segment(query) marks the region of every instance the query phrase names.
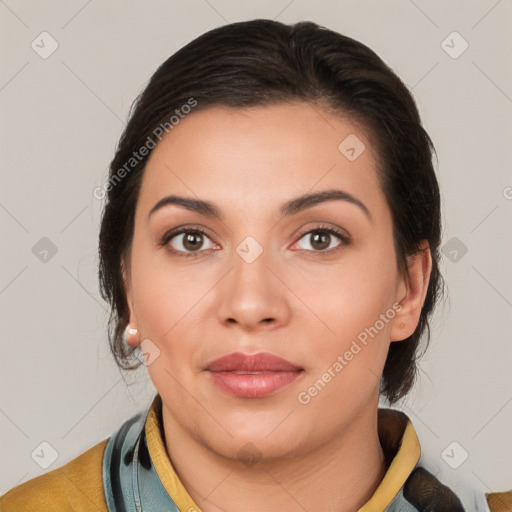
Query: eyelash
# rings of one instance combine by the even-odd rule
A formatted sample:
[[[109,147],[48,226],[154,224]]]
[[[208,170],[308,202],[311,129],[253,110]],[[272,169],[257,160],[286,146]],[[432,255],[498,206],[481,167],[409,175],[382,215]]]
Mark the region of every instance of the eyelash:
[[[339,250],[344,246],[348,246],[351,242],[350,237],[335,228],[324,226],[317,226],[319,227],[302,232],[298,237],[297,241],[301,240],[305,235],[315,233],[329,234],[339,238],[342,243],[338,246],[329,250],[317,251],[303,250],[324,256],[329,255]],[[185,233],[200,234],[209,238],[208,234],[201,228],[196,227],[194,228],[187,228],[167,233],[161,239],[158,244],[160,247],[167,246],[172,239],[177,236]],[[172,254],[181,257],[196,257],[201,254],[202,250],[186,253],[172,249],[168,249]]]

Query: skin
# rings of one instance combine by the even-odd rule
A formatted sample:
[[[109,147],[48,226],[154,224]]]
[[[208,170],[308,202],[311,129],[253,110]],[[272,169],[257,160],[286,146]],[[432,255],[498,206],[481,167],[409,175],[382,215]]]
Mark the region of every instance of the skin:
[[[418,322],[432,265],[428,249],[408,258],[410,280],[403,279],[397,272],[390,211],[376,175],[377,156],[363,130],[350,120],[302,102],[247,109],[211,108],[190,114],[157,144],[146,166],[136,210],[134,236],[129,260],[123,263],[131,326],[139,331],[127,340],[134,347],[146,339],[161,352],[147,368],[163,403],[163,424],[168,455],[187,490],[204,512],[230,511],[355,511],[370,498],[386,471],[377,430],[379,383],[390,342],[410,337]],[[257,399],[234,397],[215,387],[204,368],[211,360],[236,351],[248,353],[271,352],[305,369],[298,380],[269,397]],[[349,347],[355,338],[398,302],[403,307],[355,357],[306,405],[296,398],[322,376]],[[328,201],[281,219],[279,207],[293,197],[329,189],[340,189],[353,195],[369,209],[371,220],[360,207],[346,201]],[[214,202],[223,214],[222,222],[171,204],[147,216],[152,207],[169,193]],[[207,233],[193,258],[174,255],[169,248],[194,253],[179,234],[164,247],[157,243],[172,227],[202,227]],[[332,235],[327,247],[340,249],[324,256],[312,238],[319,226],[335,227],[351,236],[349,245]],[[355,134],[367,147],[352,163],[337,148],[349,134]],[[255,239],[264,251],[249,265],[235,249],[249,235]]]

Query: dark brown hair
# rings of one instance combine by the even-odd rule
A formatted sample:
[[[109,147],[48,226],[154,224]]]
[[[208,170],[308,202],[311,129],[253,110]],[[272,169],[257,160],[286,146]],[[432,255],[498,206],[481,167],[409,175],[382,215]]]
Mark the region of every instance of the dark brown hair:
[[[438,267],[441,230],[440,194],[432,162],[434,147],[422,124],[412,95],[392,70],[369,48],[357,41],[310,22],[302,22],[291,25],[260,19],[226,25],[201,35],[166,60],[154,73],[145,89],[134,102],[129,120],[119,142],[111,164],[99,240],[99,275],[102,297],[110,303],[109,340],[114,358],[121,369],[134,369],[141,364],[123,340],[123,333],[130,317],[123,285],[121,260],[129,255],[134,228],[134,214],[145,165],[151,150],[141,157],[141,147],[151,148],[150,141],[165,128],[166,132],[171,130],[176,119],[191,110],[183,106],[194,104],[192,113],[210,106],[225,106],[239,108],[268,105],[299,100],[309,102],[359,123],[379,155],[377,173],[392,215],[397,268],[407,278],[407,256],[418,252],[420,241],[428,240],[433,264],[427,294],[415,332],[405,340],[391,343],[381,382],[381,392],[392,403],[407,394],[415,380],[417,351],[422,335],[426,331],[425,347],[431,337],[428,320],[443,289],[443,280]]]

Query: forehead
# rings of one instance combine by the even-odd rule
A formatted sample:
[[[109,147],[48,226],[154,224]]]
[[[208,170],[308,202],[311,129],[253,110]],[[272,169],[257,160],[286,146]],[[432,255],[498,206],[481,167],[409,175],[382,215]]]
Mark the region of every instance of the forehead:
[[[147,163],[140,194],[138,208],[147,211],[165,195],[173,193],[214,201],[225,206],[250,208],[251,203],[258,208],[273,208],[288,198],[325,189],[338,188],[364,200],[377,213],[385,206],[376,171],[377,158],[366,132],[350,119],[329,113],[309,103],[293,103],[250,108],[211,107],[191,113],[174,126],[162,139],[153,151]]]

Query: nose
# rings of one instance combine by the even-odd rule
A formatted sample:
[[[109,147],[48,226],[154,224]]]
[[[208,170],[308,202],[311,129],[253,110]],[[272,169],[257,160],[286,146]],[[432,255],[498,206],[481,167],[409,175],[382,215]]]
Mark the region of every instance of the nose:
[[[292,292],[283,284],[284,276],[278,277],[279,273],[276,269],[277,265],[270,263],[270,256],[264,251],[257,259],[249,263],[235,253],[232,259],[233,267],[217,289],[219,304],[218,313],[219,321],[226,326],[235,324],[245,331],[253,331],[259,329],[272,329],[285,324],[289,321],[290,314],[289,299]]]

